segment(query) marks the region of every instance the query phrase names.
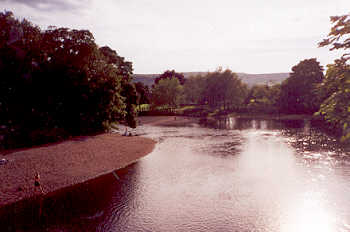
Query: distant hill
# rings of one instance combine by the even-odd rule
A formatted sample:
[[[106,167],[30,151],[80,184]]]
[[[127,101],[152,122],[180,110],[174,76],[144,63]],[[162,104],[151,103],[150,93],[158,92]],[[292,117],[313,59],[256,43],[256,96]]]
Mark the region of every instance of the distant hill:
[[[257,74],[237,73],[239,78],[250,87],[254,85],[263,84],[275,84],[280,83],[286,79],[289,75],[289,73],[277,73]],[[152,86],[154,83],[154,79],[160,76],[160,74],[134,74],[133,77],[133,82],[141,82],[145,84],[145,85]],[[185,78],[189,78],[191,76],[200,75],[204,75],[208,72],[183,72]]]
[[[277,73],[257,74],[253,74],[241,73],[237,73],[240,79],[249,86],[265,84],[276,84],[281,83],[286,79],[289,77],[289,73]]]
[[[133,74],[133,82],[141,82],[145,85],[149,86],[150,88],[154,83],[154,79],[158,77],[159,76],[161,75],[159,74]]]

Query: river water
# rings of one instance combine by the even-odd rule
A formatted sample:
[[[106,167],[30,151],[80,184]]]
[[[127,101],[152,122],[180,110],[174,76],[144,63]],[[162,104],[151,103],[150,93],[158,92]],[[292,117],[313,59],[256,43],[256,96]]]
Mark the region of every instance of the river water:
[[[72,209],[63,209],[74,213],[62,218],[62,214],[54,212],[60,218],[49,221],[45,228],[54,231],[173,231],[248,231],[319,232],[350,231],[350,157],[350,153],[331,138],[314,128],[309,121],[284,121],[243,119],[231,117],[218,120],[202,125],[192,123],[179,127],[161,127],[145,125],[137,129],[141,135],[155,139],[158,143],[154,151],[139,162],[117,173],[98,185],[87,186],[87,191],[95,186],[95,195]]]

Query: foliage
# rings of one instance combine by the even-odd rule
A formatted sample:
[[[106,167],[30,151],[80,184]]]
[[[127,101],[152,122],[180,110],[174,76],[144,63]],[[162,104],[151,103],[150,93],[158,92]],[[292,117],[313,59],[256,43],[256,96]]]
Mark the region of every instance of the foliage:
[[[208,116],[212,111],[209,106],[203,105],[199,105],[201,106],[196,106],[184,108],[182,111],[182,114],[186,116],[204,117]]]
[[[184,75],[182,73],[178,73],[174,71],[176,70],[169,71],[171,70],[168,70],[166,71],[154,80],[155,84],[158,84],[159,81],[164,79],[168,79],[177,78],[180,84],[183,85],[184,85],[185,81]]]
[[[141,104],[136,107],[137,112],[145,112],[150,110],[150,104]]]
[[[52,141],[71,135],[77,135],[104,130],[113,120],[128,119],[132,123],[133,112],[132,106],[135,102],[136,91],[130,91],[130,85],[132,70],[131,62],[127,62],[114,51],[107,47],[98,48],[91,32],[84,30],[74,30],[66,28],[60,28],[50,27],[44,32],[26,20],[18,21],[11,12],[0,13],[0,115],[0,133],[5,149],[14,146],[25,146],[44,142],[42,133],[52,134]]]
[[[339,60],[335,60],[334,64],[329,65],[325,79],[320,87],[320,93],[324,100],[317,114],[323,116],[332,126],[341,130],[343,135],[342,140],[345,141],[350,141],[350,65],[346,63],[350,58],[349,53],[345,53]],[[334,24],[327,38],[318,44],[322,47],[330,45],[331,46],[330,50],[339,49],[343,49],[345,50],[350,48],[350,14],[346,15],[331,17],[331,22]]]
[[[182,99],[183,93],[183,88],[180,83],[178,79],[174,78],[170,78],[172,79],[163,79],[161,80],[153,87],[152,92],[152,104],[155,106],[163,106],[166,108],[176,108],[180,103]]]
[[[292,68],[292,72],[289,77],[282,83],[281,88],[281,92],[280,103],[281,111],[285,113],[312,113],[316,112],[319,108],[321,102],[317,100],[318,98],[315,92],[316,86],[317,84],[321,83],[324,77],[323,73],[323,69],[315,58],[311,59],[307,59],[300,62]]]
[[[320,47],[328,46],[329,45],[331,46],[330,50],[340,49],[344,49],[345,50],[350,48],[350,14],[346,14],[348,15],[336,16],[331,16],[330,19],[333,24],[334,24],[331,29],[330,34],[329,32],[328,37],[321,42],[319,44]],[[344,60],[349,60],[350,58],[350,53],[346,53],[340,58]]]
[[[206,84],[203,97],[210,106],[219,108],[223,107],[224,110],[229,109],[231,110],[239,108],[243,103],[247,93],[247,88],[245,84],[238,78],[237,74],[228,69],[223,71],[219,68],[216,72],[209,73],[205,76],[206,80]]]
[[[113,50],[107,46],[99,48],[100,53],[103,55],[104,59],[109,66],[113,68],[114,75],[118,80],[120,84],[120,94],[125,104],[121,107],[113,107],[116,109],[125,107],[125,111],[120,113],[124,117],[127,123],[130,127],[135,128],[136,126],[136,119],[135,121],[136,114],[136,110],[135,108],[138,103],[138,96],[135,87],[131,82],[132,78],[132,63],[124,60],[124,58],[119,56],[115,50]],[[118,115],[116,114],[116,115],[118,119]]]
[[[143,84],[142,82],[137,82],[136,81],[135,86],[138,96],[138,104],[149,104],[150,102],[150,91],[148,86]]]
[[[279,110],[279,100],[281,89],[281,84],[277,84],[272,86],[266,85],[256,85],[251,88],[245,101],[245,102],[247,106],[247,111],[251,113],[277,113]]]
[[[207,78],[199,75],[197,76],[192,76],[187,79],[184,85],[184,89],[185,101],[190,104],[203,104],[204,96],[204,90],[205,92]]]
[[[126,100],[125,102],[126,106],[126,114],[125,118],[128,125],[129,126],[132,128],[136,128],[137,125],[136,120],[136,106],[138,102],[138,97],[135,86],[132,84],[128,82],[124,82],[123,87],[123,89],[121,93],[122,96],[125,96]]]
[[[245,97],[247,93],[247,86],[238,78],[237,74],[228,69],[224,71],[221,69],[219,69],[214,72],[209,72],[203,76],[200,75],[189,77],[186,81],[183,87],[183,92],[184,94],[183,99],[186,104],[205,105],[209,105],[213,109],[232,110],[242,107]],[[185,111],[191,112],[193,110],[191,109]]]
[[[350,68],[350,65],[346,65],[345,60],[336,60],[335,59],[334,64],[328,64],[326,74],[324,80],[317,86],[317,90],[316,91],[321,101],[323,101],[330,97],[333,93],[339,91],[345,84],[346,86],[346,74]]]

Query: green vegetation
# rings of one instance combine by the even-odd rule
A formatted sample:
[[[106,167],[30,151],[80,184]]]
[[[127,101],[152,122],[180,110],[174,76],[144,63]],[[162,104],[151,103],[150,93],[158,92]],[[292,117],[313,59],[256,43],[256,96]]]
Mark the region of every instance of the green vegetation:
[[[237,75],[230,70],[221,71],[220,69],[215,72],[209,73],[205,76],[206,80],[205,88],[202,93],[202,98],[210,107],[226,110],[230,110],[239,109],[244,101],[247,92],[247,88],[245,84],[239,79]]]
[[[0,148],[8,148],[26,146],[55,141],[71,136],[94,133],[108,129],[112,122],[124,120],[131,126],[135,127],[135,105],[137,101],[137,96],[134,85],[131,84],[132,64],[126,61],[109,47],[98,47],[90,31],[51,27],[46,30],[42,30],[25,19],[21,21],[17,20],[11,12],[0,13],[0,116]]]
[[[266,84],[270,85],[279,84],[283,82],[289,75],[289,73],[272,73],[256,74],[238,73],[240,72],[236,73],[243,83],[247,84],[248,87],[251,87],[255,85],[266,85]],[[133,74],[133,81],[136,82],[141,82],[146,85],[150,87],[154,84],[154,80],[160,76],[162,74]],[[182,72],[186,82],[190,77],[199,76],[203,76],[207,75],[208,72]]]
[[[196,107],[184,107],[180,110],[176,110],[177,113],[183,112],[185,114],[197,115],[199,110],[204,111],[208,114],[212,111],[218,109],[225,111],[231,111],[240,108],[245,99],[248,89],[237,76],[237,75],[230,70],[224,70],[218,69],[217,71],[209,73],[203,76],[200,75],[188,78],[182,87],[178,77],[182,75],[180,74],[173,73],[166,78],[161,79],[153,85],[151,92],[153,108],[173,109],[181,105],[196,105]],[[199,113],[199,115],[203,115],[203,113]]]
[[[184,85],[185,102],[187,103],[194,104],[203,104],[205,103],[204,92],[206,88],[207,83],[206,82],[206,77],[200,76],[202,75],[196,75],[198,76],[193,76],[187,79]]]
[[[149,104],[150,102],[150,91],[148,86],[143,84],[142,82],[136,82],[135,85],[135,87],[139,97],[138,99],[138,103],[142,105],[143,104]]]
[[[262,113],[269,114],[278,113],[280,109],[279,110],[281,87],[280,83],[272,86],[266,85],[256,85],[251,88],[245,101],[246,106],[246,110],[245,111],[249,113]]]
[[[307,59],[300,62],[292,68],[292,72],[289,77],[281,84],[280,107],[282,112],[287,113],[297,114],[304,113],[312,113],[316,112],[319,108],[321,102],[319,100],[315,91],[317,84],[320,84],[324,78],[323,73],[323,68],[319,64],[316,59]]]
[[[183,88],[177,78],[167,78],[165,79],[161,79],[157,84],[156,83],[152,89],[152,104],[154,108],[160,106],[167,109],[173,109],[179,106],[180,103],[182,99]]]
[[[326,76],[319,89],[319,93],[323,100],[320,109],[316,114],[323,117],[328,122],[331,127],[336,129],[342,133],[342,141],[350,141],[350,67],[347,63],[350,59],[350,53],[344,53],[343,56],[332,64],[328,65]],[[334,24],[327,38],[318,45],[322,46],[331,46],[330,50],[339,49],[343,49],[345,50],[350,49],[350,14],[347,15],[331,17],[331,22]]]
[[[157,84],[161,80],[167,79],[171,79],[175,78],[178,79],[179,83],[182,85],[183,85],[185,81],[184,76],[182,73],[178,73],[174,71],[176,70],[169,71],[171,70],[168,70],[166,71],[158,77],[156,79],[155,77],[154,83]]]

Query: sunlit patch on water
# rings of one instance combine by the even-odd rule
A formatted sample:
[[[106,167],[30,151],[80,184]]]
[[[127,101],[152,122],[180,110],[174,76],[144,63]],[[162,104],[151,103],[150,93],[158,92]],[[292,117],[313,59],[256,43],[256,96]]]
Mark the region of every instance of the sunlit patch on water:
[[[326,200],[324,195],[319,192],[305,192],[300,198],[293,201],[288,206],[285,210],[286,214],[282,219],[281,232],[308,232],[312,231],[323,232],[332,232],[337,231],[338,220],[334,212],[325,205]]]

